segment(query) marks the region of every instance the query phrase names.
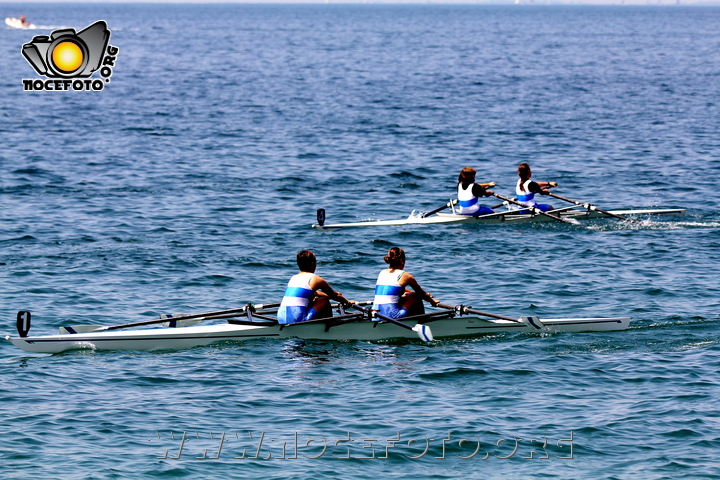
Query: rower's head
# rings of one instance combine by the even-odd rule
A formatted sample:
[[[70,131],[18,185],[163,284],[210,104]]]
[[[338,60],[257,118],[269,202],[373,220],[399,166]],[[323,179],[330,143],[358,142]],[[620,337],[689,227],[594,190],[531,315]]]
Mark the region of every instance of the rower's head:
[[[531,176],[532,174],[531,169],[528,163],[523,163],[518,166],[518,174],[520,178],[524,181],[528,180]]]
[[[308,250],[301,250],[297,255],[297,264],[300,271],[313,273],[316,269],[316,258],[314,253]]]
[[[389,250],[387,255],[384,257],[384,261],[388,264],[391,269],[400,269],[404,268],[406,258],[405,253],[400,247],[394,247]]]
[[[461,171],[458,178],[458,183],[475,183],[476,174],[476,170],[470,167],[464,167]]]

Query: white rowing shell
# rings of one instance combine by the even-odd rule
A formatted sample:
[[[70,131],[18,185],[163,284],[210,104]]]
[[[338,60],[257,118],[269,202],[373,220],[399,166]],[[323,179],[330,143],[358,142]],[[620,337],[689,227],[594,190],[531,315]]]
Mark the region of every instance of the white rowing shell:
[[[553,222],[554,220],[544,215],[518,214],[507,212],[500,212],[477,217],[461,215],[442,213],[427,217],[411,217],[404,219],[356,222],[350,223],[318,225],[317,224],[311,226],[321,231],[328,231],[342,228],[357,227],[391,226],[440,224],[446,225],[461,224],[514,224],[548,222]],[[618,216],[672,215],[685,215],[686,209],[681,208],[673,209],[650,209],[618,210],[608,212]],[[550,212],[566,219],[584,220],[588,219],[611,218],[604,214],[597,211],[590,211],[583,209],[570,208],[565,210],[559,209],[558,213]]]
[[[20,349],[34,353],[58,353],[69,350],[80,349],[103,350],[177,350],[229,341],[233,342],[263,338],[297,338],[319,340],[344,341],[349,340],[376,341],[394,339],[418,339],[416,333],[390,323],[364,321],[345,323],[327,328],[326,322],[313,322],[305,324],[262,326],[227,324],[181,327],[169,329],[161,328],[57,335],[20,338],[8,336],[4,337]],[[429,322],[435,338],[466,337],[498,332],[521,332],[526,333],[549,332],[581,332],[626,330],[630,321],[630,317],[605,318],[543,319],[541,324],[524,319],[517,322],[502,320],[487,320],[474,317],[457,317]],[[417,323],[408,319],[407,324],[413,326]]]

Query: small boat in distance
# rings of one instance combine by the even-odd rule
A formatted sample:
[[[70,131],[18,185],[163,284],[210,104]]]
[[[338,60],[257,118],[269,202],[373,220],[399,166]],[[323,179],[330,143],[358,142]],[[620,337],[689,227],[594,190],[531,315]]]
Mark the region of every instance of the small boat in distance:
[[[38,28],[33,24],[26,21],[23,14],[20,18],[8,17],[5,20],[6,25],[12,28],[19,29],[33,29]]]

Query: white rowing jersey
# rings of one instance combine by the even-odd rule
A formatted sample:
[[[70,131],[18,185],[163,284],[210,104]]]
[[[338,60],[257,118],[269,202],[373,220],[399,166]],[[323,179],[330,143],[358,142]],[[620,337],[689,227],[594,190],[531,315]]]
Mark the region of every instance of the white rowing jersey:
[[[399,284],[399,280],[405,272],[404,270],[398,270],[386,269],[381,271],[378,277],[375,289],[375,295],[372,310],[381,310],[380,305],[390,305],[397,306],[401,297],[404,292],[404,287]]]
[[[478,199],[472,192],[474,185],[473,183],[468,184],[467,188],[463,189],[461,182],[458,186],[459,213],[465,215],[471,215],[475,213],[479,210]]]
[[[516,190],[517,201],[529,207],[535,206],[536,202],[534,198],[536,194],[529,190],[530,188],[530,184],[534,182],[530,179],[525,181],[524,186],[522,183],[522,179],[518,179]],[[521,184],[525,188],[521,190]]]
[[[287,286],[280,306],[277,313],[278,323],[283,324],[290,324],[310,320],[316,315],[315,309],[309,308],[310,297],[315,293],[309,284],[315,274],[308,272],[301,272],[291,277]]]
[[[309,303],[309,299],[313,295],[314,291],[309,285],[310,280],[316,275],[309,272],[301,272],[290,278],[281,303],[280,308],[292,306],[307,307]]]

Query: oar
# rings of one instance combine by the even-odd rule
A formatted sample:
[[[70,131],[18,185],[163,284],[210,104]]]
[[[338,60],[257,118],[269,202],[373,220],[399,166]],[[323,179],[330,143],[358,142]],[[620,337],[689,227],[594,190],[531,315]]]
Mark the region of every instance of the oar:
[[[474,309],[468,306],[460,305],[454,306],[440,303],[436,306],[443,308],[453,310],[460,315],[471,313],[477,315],[506,320],[517,323],[522,323],[531,328],[537,330],[542,329],[545,325],[538,319],[540,318],[534,316],[526,317],[520,317],[520,319],[516,319],[511,317],[495,314]]]
[[[453,206],[451,205],[456,205],[458,204],[458,200],[450,200],[450,202],[444,205],[443,206],[429,212],[423,214],[421,217],[422,218],[428,217],[445,209],[446,208]]]
[[[567,220],[557,216],[547,213],[536,207],[529,207],[519,202],[506,197],[502,196],[498,194],[492,194],[496,197],[502,200],[519,206],[523,209],[531,210],[532,212],[540,214],[548,217],[554,220],[564,223],[572,224],[574,223]]]
[[[376,317],[399,326],[406,329],[416,332],[420,339],[427,342],[433,341],[433,337],[432,332],[429,326],[418,323],[413,327],[390,317],[388,317],[377,312],[373,313]],[[365,308],[361,307],[354,303],[351,307],[370,315],[372,315],[369,308]]]
[[[452,305],[439,303],[437,306],[446,309],[453,310],[462,315],[463,314],[471,313],[477,315],[485,316],[489,317],[517,322],[520,320],[510,317],[472,309],[468,306],[461,305],[453,306]]]
[[[590,210],[596,211],[608,216],[614,217],[619,219],[637,224],[643,223],[632,219],[603,210],[593,205],[588,203],[584,203],[567,198],[550,192],[549,191],[548,195],[561,200],[580,206],[584,207]]]
[[[157,319],[110,326],[86,325],[78,325],[66,327],[60,327],[68,333],[80,333],[95,332],[142,326],[166,322],[168,322],[168,317]],[[184,315],[172,318],[177,321],[194,319],[208,317],[216,317],[220,315],[235,313],[242,313],[246,312],[249,306],[257,310],[275,307],[281,305],[278,303],[273,304],[261,304],[255,305],[249,304],[240,308],[211,312],[198,314]]]

